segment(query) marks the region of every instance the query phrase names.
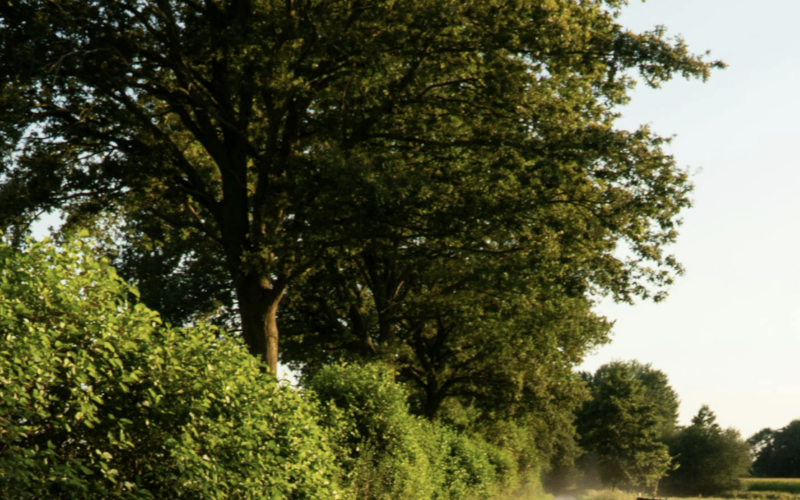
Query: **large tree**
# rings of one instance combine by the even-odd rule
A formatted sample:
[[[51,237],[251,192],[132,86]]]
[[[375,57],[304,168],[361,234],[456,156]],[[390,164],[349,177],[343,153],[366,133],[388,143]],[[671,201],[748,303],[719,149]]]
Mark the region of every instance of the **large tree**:
[[[680,40],[667,40],[661,30],[636,35],[615,22],[622,0],[553,2],[541,0],[463,2],[434,0],[315,1],[305,0],[22,0],[0,4],[1,104],[0,223],[12,236],[22,234],[38,214],[62,209],[71,225],[92,225],[115,214],[136,280],[150,279],[158,266],[140,256],[159,247],[194,278],[230,292],[246,343],[275,370],[278,353],[277,311],[283,296],[310,271],[320,268],[330,252],[360,252],[368,242],[385,236],[409,245],[491,252],[529,246],[558,246],[563,237],[576,238],[593,247],[594,285],[624,298],[669,281],[677,265],[662,249],[674,239],[678,212],[688,205],[686,176],[661,149],[663,140],[644,129],[630,132],[614,129],[615,107],[626,102],[631,79],[628,69],[636,69],[654,86],[676,73],[705,78],[714,64],[690,54]],[[630,258],[621,259],[615,251],[618,241],[626,240]],[[220,301],[202,299],[197,306],[216,307]],[[175,309],[177,317],[199,311]]]

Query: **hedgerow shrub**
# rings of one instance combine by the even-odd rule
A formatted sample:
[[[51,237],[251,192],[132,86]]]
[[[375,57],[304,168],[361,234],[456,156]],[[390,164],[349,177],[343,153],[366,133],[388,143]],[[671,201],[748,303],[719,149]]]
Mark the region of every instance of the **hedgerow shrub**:
[[[406,395],[401,386],[395,384],[384,366],[375,364],[363,366],[354,365],[348,366],[332,365],[324,367],[308,382],[308,386],[328,409],[327,426],[336,430],[338,447],[337,454],[342,462],[345,473],[344,481],[353,496],[360,499],[427,499],[432,498],[442,479],[437,477],[438,471],[433,466],[428,445],[431,434],[428,429],[428,423],[409,414]]]
[[[238,341],[207,325],[183,329],[162,325],[157,313],[128,300],[132,291],[107,264],[92,257],[83,243],[76,241],[58,249],[46,243],[32,243],[26,252],[18,252],[0,244],[0,497],[19,499],[64,498],[321,499],[337,497],[335,461],[323,429],[317,425],[317,409],[292,389],[276,383]]]
[[[444,427],[438,427],[438,439],[441,451],[440,462],[443,467],[445,478],[442,488],[444,497],[453,499],[476,498],[488,498],[500,488],[501,483],[496,464],[492,462],[492,458],[498,458],[496,454],[497,450],[476,438],[471,438]]]
[[[434,424],[409,413],[406,394],[402,386],[394,382],[387,367],[380,364],[342,366],[332,365],[324,367],[307,384],[327,408],[326,425],[336,430],[339,457],[343,463],[344,478],[349,494],[361,499],[485,499],[504,488],[514,474],[515,465],[510,454],[479,439],[461,434],[450,428]]]

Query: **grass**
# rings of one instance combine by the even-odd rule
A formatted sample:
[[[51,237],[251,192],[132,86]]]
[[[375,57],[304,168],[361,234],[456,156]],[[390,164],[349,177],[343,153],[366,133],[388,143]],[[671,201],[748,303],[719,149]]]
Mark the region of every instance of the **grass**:
[[[798,494],[776,491],[750,491],[742,490],[740,491],[731,493],[727,498],[742,500],[800,500],[800,496]]]
[[[743,478],[742,483],[742,490],[731,493],[722,498],[718,497],[681,497],[681,500],[729,500],[733,499],[742,500],[800,500],[800,478]],[[576,496],[580,500],[636,500],[637,494],[616,490],[588,490]]]
[[[745,478],[743,482],[744,489],[748,492],[766,492],[787,493],[796,495],[800,494],[800,478]]]
[[[604,489],[602,490],[587,490],[577,497],[581,500],[635,500],[638,495],[620,490],[614,490]]]

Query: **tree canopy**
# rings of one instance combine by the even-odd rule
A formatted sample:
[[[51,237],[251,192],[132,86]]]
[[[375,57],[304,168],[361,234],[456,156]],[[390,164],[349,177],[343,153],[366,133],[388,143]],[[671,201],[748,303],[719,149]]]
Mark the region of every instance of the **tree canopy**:
[[[614,488],[621,487],[643,488],[655,493],[659,482],[671,468],[672,459],[663,440],[664,430],[673,428],[677,417],[678,400],[665,375],[647,365],[633,362],[613,362],[602,366],[593,374],[583,374],[590,390],[590,398],[577,413],[577,424],[583,448],[596,458],[600,476],[603,483]]]
[[[0,224],[17,240],[39,213],[61,210],[70,226],[93,226],[113,233],[122,269],[142,285],[143,297],[169,309],[176,321],[234,310],[248,348],[275,370],[278,353],[278,311],[283,295],[303,293],[303,285],[327,270],[344,275],[369,265],[369,259],[427,259],[434,274],[480,260],[463,279],[488,290],[510,288],[524,295],[542,286],[538,278],[525,282],[527,268],[547,269],[552,282],[580,293],[607,292],[622,300],[660,294],[680,267],[663,249],[676,238],[679,212],[689,205],[687,176],[662,149],[664,140],[644,128],[630,132],[615,127],[617,107],[626,103],[635,71],[653,87],[677,74],[704,79],[719,64],[691,54],[680,39],[668,39],[662,29],[634,34],[615,20],[624,1],[494,1],[386,0],[339,2],[300,0],[25,0],[0,4],[0,103]],[[343,276],[384,314],[405,291],[410,268],[381,268],[372,287],[359,276]],[[388,350],[401,349],[393,328],[379,328],[371,341]],[[199,297],[191,300],[164,292],[175,279]]]

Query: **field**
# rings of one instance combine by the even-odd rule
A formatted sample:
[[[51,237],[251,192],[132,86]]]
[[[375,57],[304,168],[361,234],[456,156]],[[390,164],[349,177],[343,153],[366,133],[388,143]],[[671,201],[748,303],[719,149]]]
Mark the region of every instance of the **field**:
[[[748,500],[800,500],[800,478],[743,478],[742,483],[742,489],[731,493],[723,498],[703,497],[696,498],[692,497],[683,498],[682,500],[729,500],[733,499]],[[636,500],[637,494],[620,491],[602,490],[589,490],[576,496],[576,500]],[[559,500],[558,496],[555,500]]]
[[[795,495],[800,495],[800,478],[747,478],[743,480],[744,490],[748,492],[764,492],[787,493]]]

